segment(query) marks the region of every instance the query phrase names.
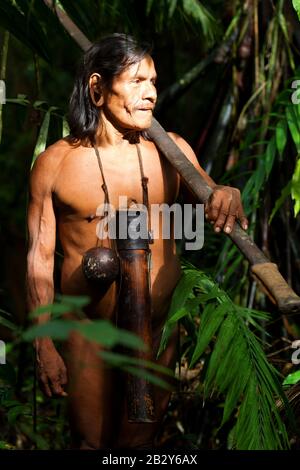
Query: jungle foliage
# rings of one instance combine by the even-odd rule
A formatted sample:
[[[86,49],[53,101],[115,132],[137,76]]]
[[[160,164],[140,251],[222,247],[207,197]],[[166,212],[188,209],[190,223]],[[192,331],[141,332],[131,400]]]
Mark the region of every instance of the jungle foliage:
[[[192,145],[203,167],[220,184],[228,184],[240,188],[250,225],[250,233],[263,252],[276,263],[289,284],[300,294],[300,157],[300,44],[300,1],[266,0],[202,0],[76,0],[61,0],[56,4],[64,10],[88,39],[92,40],[112,32],[126,32],[153,43],[153,55],[159,76],[157,117],[164,127],[182,134]],[[185,252],[182,244],[177,245],[182,257],[183,276],[175,291],[163,333],[161,351],[165,346],[171,331],[177,323],[180,336],[180,356],[178,360],[178,387],[173,396],[158,444],[192,448],[269,449],[299,448],[299,370],[291,361],[293,341],[299,339],[300,327],[298,316],[286,317],[280,313],[250,275],[248,264],[229,240],[205,227],[205,247],[199,252]],[[59,400],[46,400],[37,389],[30,342],[35,334],[50,335],[58,341],[66,338],[70,330],[81,326],[63,322],[59,316],[71,306],[80,311],[88,299],[59,297],[52,307],[53,320],[38,331],[28,327],[24,286],[26,250],[25,220],[28,176],[33,161],[47,146],[68,133],[65,116],[80,48],[66,32],[54,13],[40,0],[2,0],[0,5],[1,47],[0,79],[6,83],[6,103],[0,105],[1,173],[0,200],[2,255],[0,313],[1,335],[7,343],[7,365],[0,365],[0,448],[19,448],[62,449],[69,445],[63,402]],[[97,321],[82,334],[109,346],[121,343],[133,348],[141,346],[139,340],[103,321]],[[137,374],[133,361],[115,354],[106,354],[109,363]],[[61,258],[58,246],[55,277],[58,281]],[[149,379],[158,381],[149,369]]]

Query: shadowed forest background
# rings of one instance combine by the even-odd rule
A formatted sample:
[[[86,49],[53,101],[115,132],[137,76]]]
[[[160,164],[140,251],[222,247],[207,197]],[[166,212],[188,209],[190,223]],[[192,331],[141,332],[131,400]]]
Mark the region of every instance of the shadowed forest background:
[[[249,232],[263,252],[275,263],[291,287],[300,295],[300,92],[296,80],[300,80],[300,1],[280,0],[111,0],[61,0],[57,3],[91,41],[114,32],[125,32],[153,45],[153,56],[158,74],[158,102],[155,115],[166,130],[177,132],[191,144],[202,166],[218,184],[228,184],[239,188],[250,224]],[[166,342],[171,325],[178,321],[180,340],[177,372],[178,382],[157,441],[158,446],[198,449],[300,449],[299,426],[300,374],[299,365],[292,363],[293,342],[300,338],[299,314],[289,317],[281,314],[250,273],[248,264],[240,253],[224,235],[217,235],[206,225],[204,249],[196,252],[184,252],[183,244],[177,243],[185,273],[175,292],[163,336]],[[22,331],[29,327],[25,288],[27,183],[32,161],[49,145],[68,133],[66,114],[81,50],[43,0],[0,0],[0,78],[6,86],[6,102],[0,105],[0,173],[1,257],[0,280],[0,338],[6,342],[6,364],[0,364],[0,448],[25,449],[66,449],[71,444],[65,414],[65,402],[61,399],[46,399],[38,389],[34,377],[34,358],[30,332],[21,340]],[[61,298],[57,300],[55,313],[59,314],[72,303],[80,310],[85,301]],[[58,245],[55,272],[58,294],[61,257]],[[53,325],[51,333],[55,339],[63,339]],[[127,364],[114,360],[114,364],[126,370]]]

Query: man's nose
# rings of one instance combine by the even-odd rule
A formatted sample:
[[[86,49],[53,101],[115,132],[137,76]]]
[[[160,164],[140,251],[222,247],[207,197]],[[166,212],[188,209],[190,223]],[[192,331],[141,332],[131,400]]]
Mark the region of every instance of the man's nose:
[[[156,102],[157,98],[157,93],[155,85],[152,83],[150,82],[145,84],[144,94],[143,99],[147,99],[154,103]]]

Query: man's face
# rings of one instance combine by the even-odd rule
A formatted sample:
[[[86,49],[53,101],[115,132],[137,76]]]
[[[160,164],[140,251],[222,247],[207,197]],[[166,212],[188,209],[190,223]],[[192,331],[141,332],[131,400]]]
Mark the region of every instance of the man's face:
[[[140,62],[128,67],[117,77],[113,81],[111,88],[103,93],[104,102],[102,110],[108,120],[109,120],[118,128],[122,129],[143,130],[150,127],[152,118],[152,112],[156,102],[157,96],[155,85],[156,79],[156,73],[153,60],[149,55],[140,61]]]

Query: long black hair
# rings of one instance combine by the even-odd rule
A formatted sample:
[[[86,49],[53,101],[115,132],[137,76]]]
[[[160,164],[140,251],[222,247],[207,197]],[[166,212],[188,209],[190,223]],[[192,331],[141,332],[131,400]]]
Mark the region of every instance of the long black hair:
[[[70,136],[73,140],[82,142],[88,140],[93,143],[99,124],[100,115],[99,108],[93,102],[90,95],[89,86],[89,78],[94,73],[99,73],[101,76],[102,85],[109,89],[112,83],[114,78],[120,74],[129,66],[139,62],[147,55],[151,53],[151,47],[145,44],[140,45],[133,37],[123,34],[115,33],[104,38],[96,42],[85,52],[79,65],[72,93],[70,99],[69,106],[68,121],[70,129]]]

